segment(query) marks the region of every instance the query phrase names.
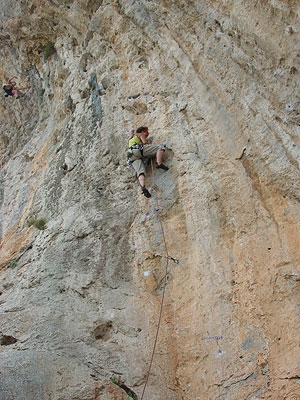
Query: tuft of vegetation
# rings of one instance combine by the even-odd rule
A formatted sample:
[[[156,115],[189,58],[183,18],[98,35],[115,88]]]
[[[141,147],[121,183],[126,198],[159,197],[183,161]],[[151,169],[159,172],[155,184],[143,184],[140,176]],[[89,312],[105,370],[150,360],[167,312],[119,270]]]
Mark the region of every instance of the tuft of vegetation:
[[[46,229],[46,219],[44,218],[40,218],[38,219],[33,217],[31,218],[30,218],[28,222],[28,226],[33,226],[40,230],[42,230]]]
[[[14,260],[10,261],[10,262],[7,267],[13,269],[16,267],[17,263],[15,260]]]
[[[48,41],[45,45],[43,49],[43,50],[45,54],[45,58],[47,59],[49,58],[56,53],[56,51],[54,43],[52,41]]]

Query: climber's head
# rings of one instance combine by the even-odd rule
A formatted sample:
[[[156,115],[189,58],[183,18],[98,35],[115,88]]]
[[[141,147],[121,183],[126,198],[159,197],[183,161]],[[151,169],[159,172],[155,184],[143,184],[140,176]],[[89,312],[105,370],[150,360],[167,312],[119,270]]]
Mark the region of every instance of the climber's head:
[[[144,133],[149,134],[148,129],[148,127],[142,126],[138,128],[137,127],[136,133],[138,134],[143,132]]]

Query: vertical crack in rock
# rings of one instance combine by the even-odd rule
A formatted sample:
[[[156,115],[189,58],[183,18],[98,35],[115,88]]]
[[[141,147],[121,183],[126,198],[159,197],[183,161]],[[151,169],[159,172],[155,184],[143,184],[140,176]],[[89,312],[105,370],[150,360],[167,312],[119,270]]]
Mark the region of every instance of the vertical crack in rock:
[[[99,128],[101,126],[102,122],[102,114],[101,99],[99,91],[99,87],[97,79],[96,73],[92,73],[89,80],[89,86],[91,90],[92,112],[93,112],[92,117],[93,118],[92,125],[92,130],[95,136],[98,127]]]

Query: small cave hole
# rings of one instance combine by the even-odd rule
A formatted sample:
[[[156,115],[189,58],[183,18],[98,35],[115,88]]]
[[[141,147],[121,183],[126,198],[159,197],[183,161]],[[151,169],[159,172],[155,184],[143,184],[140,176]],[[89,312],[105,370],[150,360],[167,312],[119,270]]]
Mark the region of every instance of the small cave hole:
[[[297,68],[293,66],[294,67],[291,67],[289,72],[291,73],[289,74],[294,74],[292,75],[297,74],[298,74],[298,72]]]
[[[17,339],[14,337],[10,335],[3,335],[3,333],[0,337],[0,345],[2,346],[6,346],[11,345],[17,342]]]
[[[96,326],[93,333],[96,340],[107,340],[111,337],[112,323],[111,321],[106,321],[108,322],[104,322]]]

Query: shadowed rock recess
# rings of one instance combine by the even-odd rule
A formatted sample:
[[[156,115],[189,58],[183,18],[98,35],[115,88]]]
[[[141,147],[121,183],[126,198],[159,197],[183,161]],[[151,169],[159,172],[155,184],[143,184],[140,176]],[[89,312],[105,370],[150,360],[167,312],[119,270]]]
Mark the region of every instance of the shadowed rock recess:
[[[115,0],[2,0],[0,6],[1,77],[4,84],[9,77],[16,76],[18,86],[32,86],[17,98],[1,96],[0,103],[0,240],[0,400],[260,400],[298,400],[300,396],[300,127],[300,5],[298,0]],[[149,200],[142,195],[132,168],[126,168],[126,151],[130,131],[142,125],[148,126],[154,143],[168,142],[172,149],[165,152],[164,163],[170,167],[168,172],[147,166],[147,185],[152,195]]]

